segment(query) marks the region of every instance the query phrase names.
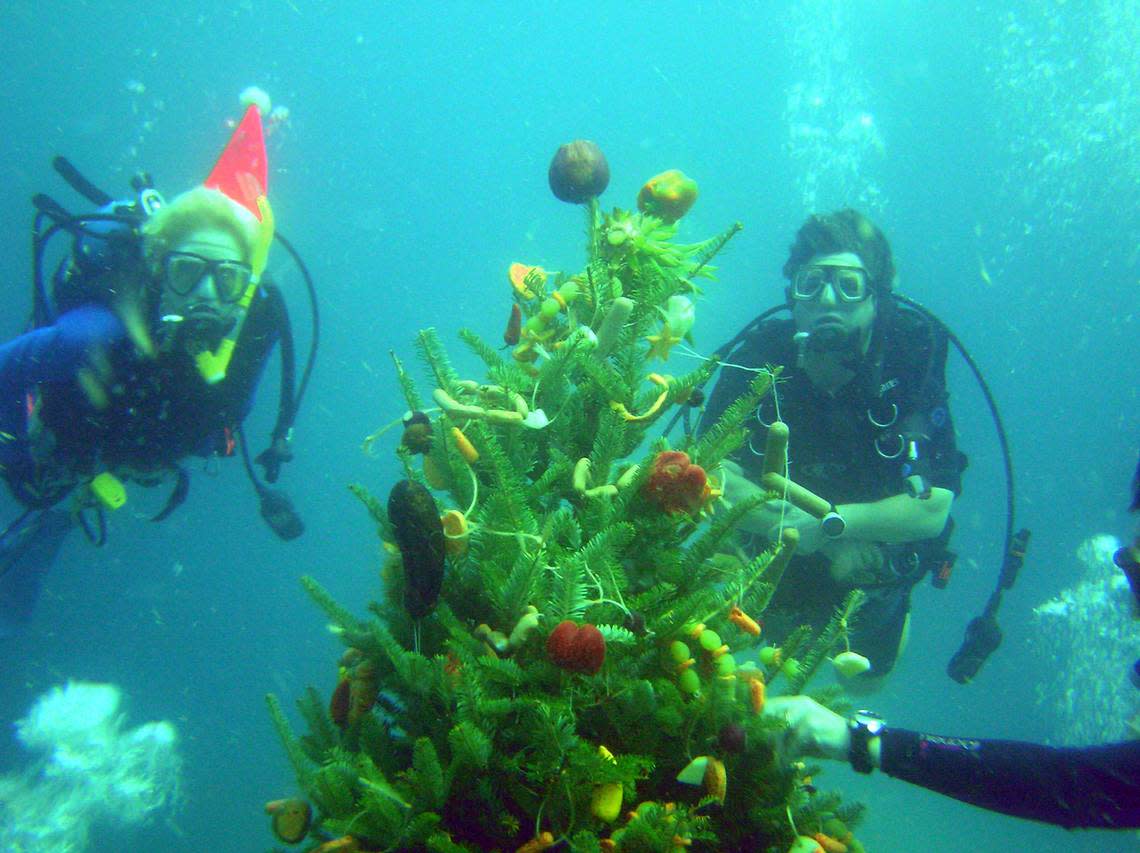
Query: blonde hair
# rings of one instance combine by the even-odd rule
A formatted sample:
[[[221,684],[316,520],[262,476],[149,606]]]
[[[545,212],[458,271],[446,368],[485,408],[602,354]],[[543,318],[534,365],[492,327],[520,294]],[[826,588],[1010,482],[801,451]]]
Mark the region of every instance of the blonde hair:
[[[181,194],[155,212],[143,226],[145,258],[153,266],[160,264],[164,255],[195,232],[205,229],[217,229],[232,234],[241,248],[244,261],[249,261],[259,234],[258,221],[251,212],[218,190],[199,186]]]

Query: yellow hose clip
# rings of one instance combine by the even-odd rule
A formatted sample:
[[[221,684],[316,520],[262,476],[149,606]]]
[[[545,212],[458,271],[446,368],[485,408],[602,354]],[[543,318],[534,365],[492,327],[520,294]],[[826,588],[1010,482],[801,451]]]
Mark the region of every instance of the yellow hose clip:
[[[126,488],[119,479],[109,472],[102,472],[91,480],[88,489],[98,505],[110,510],[116,510],[123,506],[127,500]]]

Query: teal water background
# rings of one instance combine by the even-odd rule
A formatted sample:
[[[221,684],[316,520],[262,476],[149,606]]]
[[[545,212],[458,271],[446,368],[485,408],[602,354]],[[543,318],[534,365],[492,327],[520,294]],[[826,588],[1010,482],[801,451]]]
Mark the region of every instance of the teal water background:
[[[1140,177],[1140,2],[1052,1],[1004,4],[933,2],[410,4],[292,0],[183,4],[8,1],[0,10],[4,82],[0,275],[6,304],[0,335],[18,334],[30,305],[29,198],[40,190],[77,204],[49,165],[61,153],[115,195],[142,169],[170,196],[202,180],[226,141],[241,89],[256,83],[292,114],[269,140],[270,194],[280,229],[299,247],[318,282],[323,315],[321,358],[296,431],[297,456],[282,476],[309,528],[297,543],[279,543],[262,524],[238,463],[195,473],[188,503],[163,525],[146,521],[166,496],[135,489],[102,551],[72,540],[53,569],[30,633],[4,644],[0,681],[0,773],[16,771],[26,759],[8,728],[42,691],[69,678],[117,682],[129,695],[131,722],[167,718],[179,727],[185,760],[184,805],[176,815],[125,835],[105,829],[94,836],[92,850],[247,851],[271,847],[263,801],[292,793],[294,784],[265,712],[266,691],[290,701],[308,685],[331,691],[339,648],[296,580],[309,572],[358,612],[377,591],[378,547],[371,522],[344,486],[358,480],[383,495],[399,473],[391,455],[364,456],[361,438],[404,412],[388,351],[414,361],[413,331],[432,324],[449,341],[463,325],[497,341],[510,309],[505,270],[513,260],[572,270],[583,261],[581,212],[549,195],[545,168],[559,143],[591,137],[606,151],[613,177],[602,203],[630,207],[645,178],[678,167],[700,182],[701,197],[680,234],[692,241],[744,222],[698,308],[697,349],[708,355],[747,319],[783,297],[779,270],[795,230],[809,212],[857,205],[883,226],[893,245],[902,288],[953,326],[985,373],[1005,418],[1018,479],[1018,522],[1035,530],[1029,560],[1001,610],[1006,643],[969,687],[950,682],[943,668],[992,586],[1002,541],[1004,498],[1000,453],[982,398],[959,360],[952,359],[950,381],[961,446],[972,460],[955,514],[960,565],[948,591],[918,588],[910,648],[886,689],[865,701],[895,723],[949,734],[1038,739],[1056,735],[1035,694],[1059,668],[1087,668],[1089,679],[1122,679],[1129,661],[1100,661],[1093,640],[1063,659],[1041,657],[1030,609],[1077,579],[1079,542],[1098,532],[1129,533],[1124,504],[1138,444],[1140,225],[1134,194]],[[836,765],[817,781],[871,805],[862,836],[871,851],[1126,850],[1134,837],[1068,833],[982,812],[878,775],[865,780]],[[284,283],[300,336],[308,322],[300,280],[277,253],[269,267]],[[251,432],[267,435],[276,396],[274,371],[263,385]]]

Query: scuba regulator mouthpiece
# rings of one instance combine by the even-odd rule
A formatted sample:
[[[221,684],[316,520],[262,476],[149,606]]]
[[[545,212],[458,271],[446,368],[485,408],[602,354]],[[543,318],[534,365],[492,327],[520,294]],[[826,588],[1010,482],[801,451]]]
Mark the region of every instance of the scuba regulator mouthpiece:
[[[236,318],[225,318],[213,311],[196,311],[192,309],[181,313],[169,313],[161,316],[161,335],[162,349],[167,350],[180,346],[200,364],[201,359],[208,358],[216,351],[237,323]]]
[[[808,335],[805,348],[818,353],[839,354],[854,354],[857,337],[855,333],[843,327],[833,323],[823,323]]]
[[[810,337],[810,333],[801,331],[794,334],[793,339],[796,350],[796,367],[802,369],[804,365],[806,352]]]

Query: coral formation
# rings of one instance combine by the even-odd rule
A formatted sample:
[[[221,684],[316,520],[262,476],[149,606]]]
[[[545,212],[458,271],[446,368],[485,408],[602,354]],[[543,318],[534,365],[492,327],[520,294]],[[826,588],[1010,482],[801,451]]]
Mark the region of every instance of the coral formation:
[[[1124,672],[1140,655],[1140,640],[1131,611],[1133,597],[1126,578],[1113,563],[1113,553],[1122,543],[1111,535],[1103,534],[1087,538],[1075,553],[1084,570],[1075,583],[1033,609],[1036,625],[1034,650],[1040,675],[1036,693],[1051,744],[1071,746],[1140,736],[1140,696]]]
[[[652,373],[643,341],[665,322],[669,336],[691,338],[698,278],[713,278],[709,262],[741,226],[692,246],[673,242],[677,227],[649,214],[617,210],[605,215],[590,201],[585,265],[572,275],[528,265],[513,266],[501,297],[520,309],[519,342],[508,355],[468,330],[459,337],[487,365],[485,379],[460,377],[434,330],[420,331],[416,342],[438,409],[425,408],[420,387],[397,358],[396,371],[410,411],[431,413],[430,434],[465,439],[400,443],[395,449],[405,477],[387,508],[360,485],[351,488],[371,514],[386,545],[382,588],[366,619],[337,602],[311,577],[303,583],[354,655],[330,712],[326,691],[311,690],[298,704],[308,730],[295,735],[277,699],[270,696],[270,711],[314,817],[308,840],[320,850],[540,851],[552,847],[585,851],[782,850],[833,821],[852,822],[860,811],[810,784],[816,769],[779,760],[769,743],[778,723],[760,716],[766,690],[798,689],[841,641],[848,609],[817,639],[804,628],[780,640],[783,651],[757,663],[762,615],[798,542],[794,529],[768,551],[748,560],[724,560],[741,519],[762,496],[711,512],[722,459],[744,443],[744,420],[770,388],[773,374],[759,371],[749,390],[700,440],[684,435],[676,448],[651,433],[666,414],[687,403],[716,366],[706,359],[679,377]],[[367,684],[374,704],[350,719],[356,655],[373,665]],[[443,547],[460,536],[465,549]]]
[[[130,729],[121,710],[123,695],[116,685],[71,682],[42,694],[26,716],[15,724],[19,739],[35,757],[21,773],[0,777],[0,850],[39,853],[85,850],[93,825],[128,826],[144,822],[173,807],[179,800],[181,765],[175,728],[168,721],[151,722]]]

